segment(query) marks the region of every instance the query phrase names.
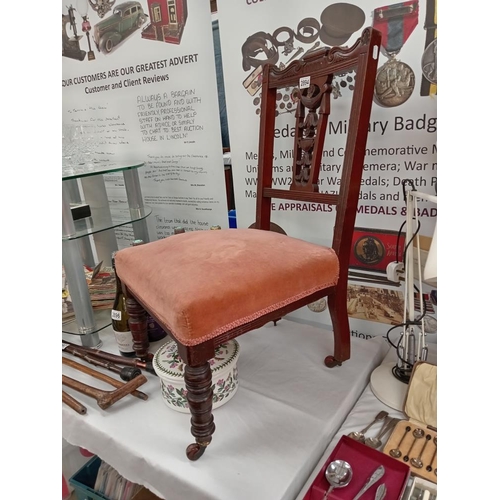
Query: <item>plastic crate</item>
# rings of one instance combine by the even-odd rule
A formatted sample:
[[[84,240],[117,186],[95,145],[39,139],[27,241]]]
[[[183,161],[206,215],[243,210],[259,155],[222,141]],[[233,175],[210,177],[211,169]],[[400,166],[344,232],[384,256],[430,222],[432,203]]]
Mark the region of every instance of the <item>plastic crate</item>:
[[[101,461],[101,459],[97,456],[96,456],[90,460],[68,480],[69,482],[75,490],[78,500],[110,500],[109,498],[94,490],[94,487]]]

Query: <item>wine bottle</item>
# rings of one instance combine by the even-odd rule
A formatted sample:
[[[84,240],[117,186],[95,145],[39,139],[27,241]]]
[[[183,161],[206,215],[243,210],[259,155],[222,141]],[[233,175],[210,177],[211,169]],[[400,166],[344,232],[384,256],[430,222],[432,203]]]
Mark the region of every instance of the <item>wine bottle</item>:
[[[148,338],[149,342],[155,342],[161,340],[167,336],[167,334],[160,326],[153,317],[147,314],[147,326]],[[136,239],[132,244],[132,246],[138,246],[144,244],[144,240]]]
[[[129,316],[126,310],[125,297],[120,280],[116,272],[115,263],[115,252],[112,253],[112,267],[115,274],[116,286],[116,291],[115,298],[111,313],[112,326],[119,351],[122,356],[129,357],[135,356],[135,352],[133,346],[133,337],[128,322]]]

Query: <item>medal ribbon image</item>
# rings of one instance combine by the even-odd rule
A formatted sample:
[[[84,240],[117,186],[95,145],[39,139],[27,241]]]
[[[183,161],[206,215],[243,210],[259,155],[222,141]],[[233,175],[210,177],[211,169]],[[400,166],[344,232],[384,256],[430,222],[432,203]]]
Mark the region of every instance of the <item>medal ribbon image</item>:
[[[373,27],[381,33],[381,41],[382,51],[389,59],[377,72],[374,99],[376,103],[383,107],[392,107],[401,105],[409,99],[414,89],[415,83],[415,75],[410,66],[396,59],[396,56],[417,26],[419,10],[418,0],[413,0],[375,9],[373,15]]]
[[[404,2],[378,8],[374,10],[374,16],[373,27],[382,33],[382,46],[388,54],[394,54],[398,53],[410,36],[418,24],[418,1],[412,1]]]
[[[427,0],[426,15],[424,28],[426,31],[425,50],[437,37],[437,0]],[[420,96],[433,96],[437,95],[437,84],[429,82],[425,76],[422,77]]]
[[[437,95],[437,84],[431,84],[429,94],[432,95]],[[435,13],[434,20],[436,27],[437,25],[437,0],[436,0],[435,5]],[[437,37],[437,27],[434,33],[434,38],[436,39]]]
[[[435,2],[435,9],[434,22],[436,26],[436,29],[434,33],[434,37],[436,40],[437,36],[437,0]],[[430,95],[437,95],[437,84],[431,84],[430,91]]]

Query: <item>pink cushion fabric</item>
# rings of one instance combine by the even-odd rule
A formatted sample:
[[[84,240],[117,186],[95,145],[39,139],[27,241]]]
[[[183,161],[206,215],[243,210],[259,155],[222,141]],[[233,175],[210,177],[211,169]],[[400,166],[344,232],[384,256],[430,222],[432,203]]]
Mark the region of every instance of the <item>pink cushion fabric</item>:
[[[328,287],[336,285],[338,279],[339,265],[337,256],[332,249],[270,231],[251,229],[228,229],[195,231],[171,236],[161,240],[117,252],[115,260],[117,272],[122,281],[139,301],[185,345],[192,346],[208,340],[301,298]]]

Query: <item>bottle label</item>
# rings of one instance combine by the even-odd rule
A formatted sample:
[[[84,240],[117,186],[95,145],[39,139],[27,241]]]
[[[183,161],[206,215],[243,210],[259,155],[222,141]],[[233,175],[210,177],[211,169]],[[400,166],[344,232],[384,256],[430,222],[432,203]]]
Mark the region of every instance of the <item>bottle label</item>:
[[[111,313],[111,318],[112,320],[121,321],[121,314],[122,314],[120,310],[112,310]]]
[[[121,352],[128,353],[134,352],[133,343],[133,337],[131,331],[121,332],[114,330],[115,337],[118,347]]]

